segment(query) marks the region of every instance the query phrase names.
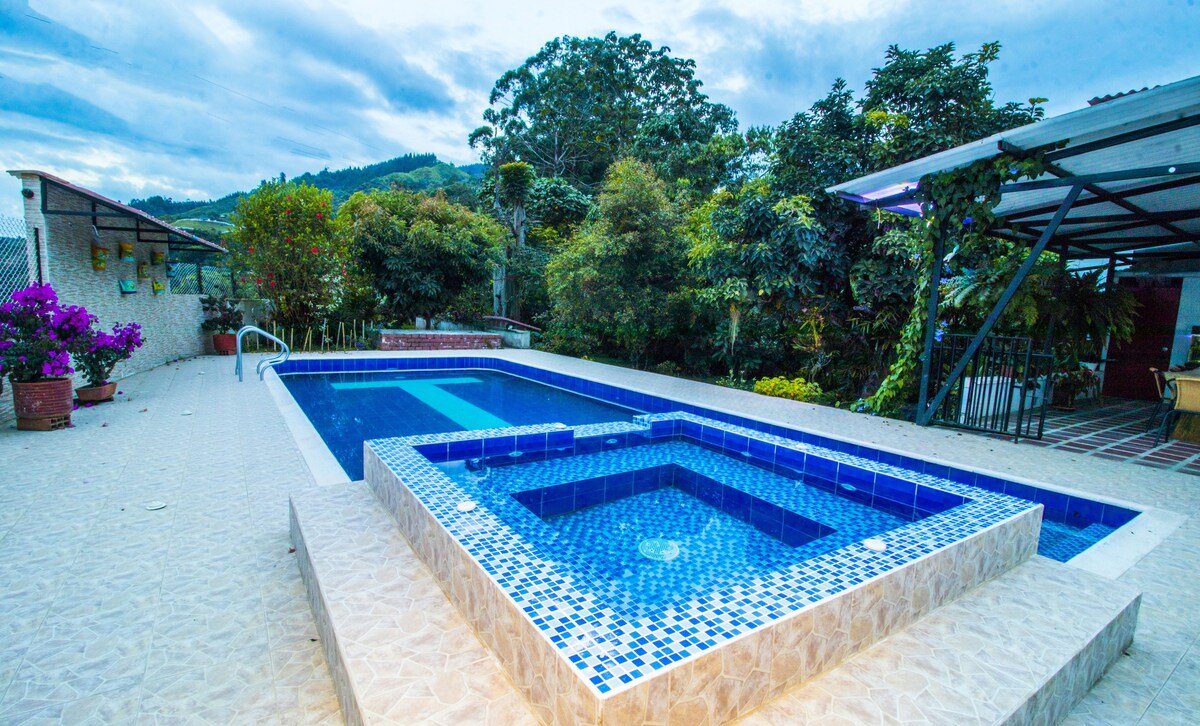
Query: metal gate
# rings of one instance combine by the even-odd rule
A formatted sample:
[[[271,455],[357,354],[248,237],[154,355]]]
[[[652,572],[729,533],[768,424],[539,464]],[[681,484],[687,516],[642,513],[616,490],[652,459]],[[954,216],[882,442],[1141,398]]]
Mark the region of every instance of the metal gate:
[[[26,287],[29,283],[29,273],[30,267],[27,250],[26,227],[23,220],[10,217],[0,217],[0,301],[7,301],[14,291]]]
[[[1022,437],[1042,438],[1053,360],[1050,354],[1035,352],[1031,339],[1022,337],[986,336],[963,373],[953,384],[931,419],[931,423],[964,429],[1010,435],[1016,440]],[[933,347],[931,360],[930,397],[943,385],[952,368],[966,351],[974,335],[946,334]]]

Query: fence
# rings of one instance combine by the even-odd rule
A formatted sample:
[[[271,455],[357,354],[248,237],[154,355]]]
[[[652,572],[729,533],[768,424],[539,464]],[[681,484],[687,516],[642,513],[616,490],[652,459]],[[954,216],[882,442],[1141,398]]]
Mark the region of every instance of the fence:
[[[23,220],[10,217],[0,217],[0,301],[8,300],[12,293],[27,286],[29,282],[29,262],[27,254],[26,227]]]
[[[373,348],[378,329],[365,320],[334,321],[326,320],[319,325],[308,327],[292,327],[279,325],[272,323],[261,327],[285,342],[293,352],[325,352]],[[272,350],[277,348],[276,344],[253,335],[247,335],[244,340],[243,346],[245,350],[255,351]]]
[[[932,418],[932,423],[965,429],[1010,435],[1016,440],[1022,437],[1042,438],[1053,358],[1050,354],[1034,352],[1032,339],[1020,337],[988,336],[970,361],[962,376],[955,382]],[[966,350],[973,335],[946,334],[934,346],[931,359],[930,397],[940,389],[951,370]]]

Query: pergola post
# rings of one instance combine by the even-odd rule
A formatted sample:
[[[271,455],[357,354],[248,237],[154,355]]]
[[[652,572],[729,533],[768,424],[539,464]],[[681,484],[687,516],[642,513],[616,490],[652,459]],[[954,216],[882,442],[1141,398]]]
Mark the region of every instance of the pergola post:
[[[944,260],[947,225],[940,221],[938,233],[935,238],[930,269],[930,288],[927,311],[927,322],[924,339],[921,374],[920,379],[918,413],[924,413],[926,406],[931,369],[932,350],[936,332],[937,314],[939,304],[940,284]]]
[[[933,414],[945,399],[952,387],[964,373],[966,368],[1022,283],[1026,278],[1083,189],[1082,182],[1073,185],[1010,282],[952,370],[946,380],[942,382],[932,400],[918,408],[916,422],[921,425],[928,425],[932,419]],[[933,314],[926,338],[926,357],[923,363],[923,386],[926,382],[931,364]],[[935,278],[931,292],[931,306],[936,314],[937,291]],[[925,393],[924,387],[919,399],[924,403]],[[941,267],[935,259],[939,277]]]

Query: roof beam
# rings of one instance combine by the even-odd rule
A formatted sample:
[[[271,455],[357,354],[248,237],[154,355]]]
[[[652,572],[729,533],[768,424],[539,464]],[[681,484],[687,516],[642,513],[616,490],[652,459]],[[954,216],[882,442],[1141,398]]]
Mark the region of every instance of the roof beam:
[[[1067,171],[1052,165],[1047,166],[1047,171],[1060,178],[1035,180],[1023,182],[1014,182],[1002,185],[1000,190],[1002,194],[1017,192],[1070,187],[1078,183],[1086,187],[1104,182],[1131,180],[1158,177],[1170,177],[1180,175],[1200,174],[1200,163],[1181,163],[1170,165],[1165,165],[1117,171],[1080,175],[1074,175]],[[1105,193],[1113,193],[1096,186]],[[1012,149],[1018,148],[1005,144]],[[1097,193],[1089,188],[1088,192]]]
[[[1141,187],[1123,190],[1119,193],[1124,199],[1200,184],[1200,176],[1172,180]],[[1007,220],[1020,220],[1054,212],[1057,208],[1057,203],[1036,208],[1012,213],[1003,217]],[[1077,202],[1073,208],[1079,208],[1108,202],[1105,198],[1091,197]]]
[[[1193,115],[1102,139],[1092,142],[1065,148],[1049,152],[1044,157],[1047,162],[1051,162],[1117,146],[1139,140],[1172,132],[1200,124],[1200,115]]]
[[[1170,174],[1185,174],[1194,173],[1190,169],[1195,168],[1195,172],[1200,172],[1200,164],[1190,163],[1157,167],[1148,167],[1138,170],[1076,176],[1070,172],[1052,164],[1046,164],[1047,171],[1059,178],[1055,180],[1043,180],[1042,183],[1055,182],[1062,184],[1082,184],[1083,189],[1100,198],[1140,217],[1149,223],[1145,225],[1136,225],[1126,228],[1131,229],[1143,226],[1157,226],[1169,232],[1181,241],[1192,241],[1187,232],[1169,222],[1152,220],[1150,212],[1134,204],[1118,194],[1098,186],[1097,182],[1104,180],[1115,180],[1121,175],[1142,173],[1160,169]],[[1017,155],[1024,155],[1028,152],[1006,142],[1001,142],[1001,149]],[[1152,173],[1145,176],[1162,176]],[[1035,184],[1040,182],[1029,182]]]

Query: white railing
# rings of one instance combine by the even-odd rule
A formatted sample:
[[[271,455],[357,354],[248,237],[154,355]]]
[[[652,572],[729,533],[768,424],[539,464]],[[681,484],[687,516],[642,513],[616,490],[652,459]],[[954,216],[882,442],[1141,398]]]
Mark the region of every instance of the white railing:
[[[266,369],[274,365],[287,361],[290,356],[290,350],[287,344],[279,338],[255,326],[244,326],[237,332],[236,347],[236,362],[235,371],[241,383],[243,379],[242,352],[242,339],[246,333],[253,332],[274,342],[280,346],[280,350],[273,357],[260,359],[256,366],[256,371],[261,381]]]

